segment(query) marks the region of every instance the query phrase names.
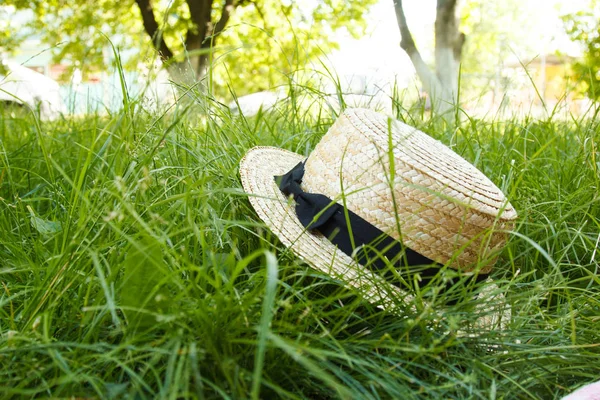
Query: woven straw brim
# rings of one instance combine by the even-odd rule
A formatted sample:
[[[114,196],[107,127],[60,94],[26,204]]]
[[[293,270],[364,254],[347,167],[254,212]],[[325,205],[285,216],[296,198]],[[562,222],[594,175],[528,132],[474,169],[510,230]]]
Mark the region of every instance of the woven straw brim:
[[[305,158],[298,154],[277,148],[269,147],[255,147],[248,152],[240,162],[240,175],[243,188],[249,195],[249,200],[258,216],[285,246],[315,269],[336,279],[354,288],[368,301],[394,313],[399,313],[398,304],[408,305],[414,312],[414,296],[389,283],[363,266],[341,251],[322,235],[306,231],[297,218],[292,201],[284,196],[274,181],[274,176],[285,174]],[[477,296],[481,304],[476,308],[483,314],[476,320],[475,327],[483,329],[505,329],[507,323],[511,318],[511,309],[497,285],[489,277],[485,289]]]
[[[286,198],[279,189],[274,180],[274,176],[284,174],[306,158],[295,153],[272,147],[255,147],[248,152],[240,162],[240,175],[244,190],[250,195],[249,199],[257,214],[285,246],[315,269],[342,281],[358,290],[369,301],[386,307],[403,299],[405,303],[411,303],[413,296],[388,283],[341,251],[321,234],[307,232],[297,218],[293,205],[293,200]]]
[[[243,188],[249,195],[249,200],[259,217],[287,248],[315,269],[355,288],[366,300],[394,313],[400,312],[397,305],[402,303],[409,306],[414,312],[414,296],[389,283],[363,266],[341,251],[322,235],[306,231],[297,218],[293,205],[293,200],[286,198],[279,189],[274,180],[274,176],[285,174],[305,158],[298,154],[277,148],[269,147],[255,147],[248,152],[240,162],[240,174]],[[511,309],[497,285],[489,277],[485,288],[477,297],[480,304],[477,308],[481,315],[476,321],[475,327],[483,329],[504,329],[511,318]]]

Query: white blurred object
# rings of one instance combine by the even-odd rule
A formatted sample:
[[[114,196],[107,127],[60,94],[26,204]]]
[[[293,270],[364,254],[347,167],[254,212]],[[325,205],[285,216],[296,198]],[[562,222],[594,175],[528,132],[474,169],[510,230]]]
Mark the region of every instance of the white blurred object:
[[[346,106],[352,108],[365,108],[385,114],[389,116],[393,116],[392,98],[388,95],[382,92],[380,92],[373,95],[365,94],[343,94],[342,98]],[[338,114],[341,110],[339,96],[331,95],[326,97],[326,103]]]
[[[370,69],[363,71],[350,72],[337,76],[323,76],[319,79],[320,83],[320,87],[323,92],[325,101],[328,106],[338,114],[341,109],[341,99],[347,107],[352,107],[367,108],[391,116],[393,113],[393,105],[392,98],[394,94],[394,88],[402,88],[406,87],[406,83],[398,80],[397,76],[374,69]]]
[[[71,84],[73,88],[73,90],[78,91],[80,91],[80,88],[83,81],[83,77],[81,69],[79,67],[75,67],[77,68],[74,68],[73,73],[71,77]]]
[[[562,400],[600,400],[600,381],[593,383],[584,386],[572,393],[563,398]]]
[[[400,90],[406,88],[410,84],[410,80],[401,75],[380,69],[374,68],[370,68],[365,70],[348,72],[341,75],[326,76],[322,79],[322,86],[324,91],[331,92],[336,92],[340,91],[346,94],[353,94],[374,95],[380,93],[384,93],[391,95],[394,90]]]
[[[6,75],[0,73],[0,100],[26,105],[35,110],[39,107],[40,117],[43,120],[54,120],[67,112],[61,97],[58,83],[52,79],[19,64],[10,61],[2,60],[1,63],[6,71]]]
[[[229,107],[232,113],[244,115],[246,117],[252,117],[259,113],[260,110],[265,111],[272,109],[277,103],[287,97],[286,88],[281,88],[276,91],[262,91],[239,97],[230,103]]]
[[[341,77],[339,82],[342,93],[363,95],[364,94],[373,94],[373,87],[372,83],[367,75],[358,73],[356,74],[346,74]]]

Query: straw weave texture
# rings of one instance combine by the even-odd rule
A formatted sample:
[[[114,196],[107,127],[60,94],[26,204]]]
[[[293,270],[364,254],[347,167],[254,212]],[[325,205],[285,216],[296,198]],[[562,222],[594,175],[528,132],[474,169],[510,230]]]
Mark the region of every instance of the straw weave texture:
[[[435,261],[465,271],[471,270],[473,265],[483,266],[480,272],[489,272],[495,260],[495,256],[506,242],[506,231],[512,228],[516,213],[501,191],[481,172],[440,142],[417,130],[398,121],[388,121],[387,117],[369,110],[350,109],[340,116],[307,159],[302,187],[306,192],[323,194],[343,205],[389,235],[402,241],[405,245]]]
[[[506,240],[505,230],[511,230],[517,215],[500,190],[476,168],[444,145],[418,130],[369,110],[347,109],[337,120],[305,161],[305,174],[301,185],[306,192],[323,194],[343,205],[391,236],[401,240],[405,245],[435,261],[468,272],[477,264],[483,274],[489,271]],[[285,197],[275,183],[274,176],[284,174],[306,158],[295,153],[272,147],[254,147],[240,161],[241,182],[257,214],[285,245],[316,269],[356,287],[368,300],[384,305],[394,299],[413,300],[411,295],[388,283],[341,251],[322,235],[306,231],[297,218],[292,200]]]

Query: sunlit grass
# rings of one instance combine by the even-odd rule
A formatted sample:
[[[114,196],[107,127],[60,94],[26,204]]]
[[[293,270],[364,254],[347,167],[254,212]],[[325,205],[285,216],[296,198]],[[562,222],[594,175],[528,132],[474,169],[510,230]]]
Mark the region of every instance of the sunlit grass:
[[[293,88],[294,104],[251,118],[233,116],[211,99],[199,98],[190,106],[178,105],[162,115],[148,115],[132,101],[122,113],[41,124],[28,115],[0,115],[0,397],[199,398],[554,398],[597,378],[600,373],[600,305],[598,269],[600,230],[600,165],[598,121],[588,117],[567,122],[518,119],[488,122],[465,118],[456,128],[444,128],[440,122],[397,108],[399,118],[426,131],[475,164],[506,192],[521,217],[493,273],[494,280],[512,307],[512,319],[506,327],[481,327],[474,322],[490,310],[479,308],[468,291],[452,306],[441,295],[432,308],[407,308],[403,315],[385,312],[364,301],[339,282],[313,270],[289,253],[257,218],[241,188],[237,167],[241,156],[254,145],[272,145],[307,155],[335,119],[329,110],[308,113],[302,108],[304,88]],[[488,284],[484,283],[470,291],[480,291]]]

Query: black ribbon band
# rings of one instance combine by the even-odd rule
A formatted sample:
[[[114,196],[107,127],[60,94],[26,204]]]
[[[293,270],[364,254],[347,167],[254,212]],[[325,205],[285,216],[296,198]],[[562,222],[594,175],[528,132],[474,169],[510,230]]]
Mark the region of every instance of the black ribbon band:
[[[404,275],[401,267],[418,266],[429,266],[418,271],[425,283],[436,275],[441,266],[428,258],[405,246],[399,241],[391,237],[350,210],[344,208],[324,195],[304,192],[300,185],[304,174],[304,163],[301,162],[286,174],[274,177],[282,193],[288,196],[292,195],[296,203],[295,210],[298,218],[302,225],[309,230],[315,230],[319,232],[346,254],[361,264],[380,273],[388,279],[398,275]],[[395,266],[395,271],[390,271],[389,266],[385,259]],[[477,282],[484,279],[488,276],[478,275]],[[448,282],[450,287],[455,282]]]

